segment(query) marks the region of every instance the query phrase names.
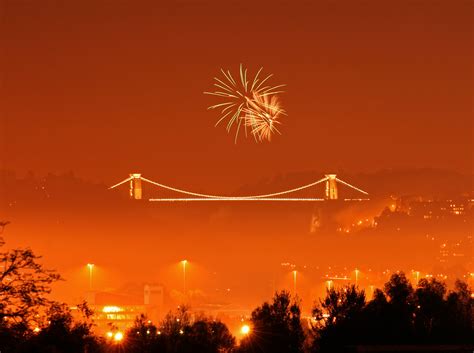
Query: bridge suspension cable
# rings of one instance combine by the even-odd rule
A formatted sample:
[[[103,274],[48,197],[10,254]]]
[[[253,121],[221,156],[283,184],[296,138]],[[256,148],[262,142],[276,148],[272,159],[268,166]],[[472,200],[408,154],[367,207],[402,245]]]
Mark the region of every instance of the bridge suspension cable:
[[[338,178],[336,178],[337,181],[353,189],[366,195],[370,195],[367,192],[356,187]]]
[[[141,177],[142,180],[160,187],[166,189],[177,192],[193,196],[206,198],[207,199],[225,199],[230,200],[235,199],[235,200],[258,199],[269,198],[298,191],[309,188],[316,185],[321,183],[327,180],[327,177],[300,187],[295,188],[279,192],[267,194],[258,195],[242,196],[230,196],[214,195],[197,193],[176,188],[155,182],[145,178]],[[130,177],[127,181],[131,179]]]
[[[326,201],[322,198],[237,198],[231,197],[229,198],[155,198],[149,199],[149,201],[160,202],[177,202],[181,201],[185,202],[202,201],[302,201],[300,202],[310,201],[314,202],[319,201]]]
[[[142,194],[141,181],[146,182],[164,189],[186,195],[192,197],[172,198],[157,198],[149,199],[149,201],[164,201],[168,202],[183,201],[271,201],[323,201],[329,199],[337,199],[337,190],[336,181],[363,194],[368,195],[365,191],[337,178],[335,174],[328,174],[323,178],[314,182],[298,187],[274,193],[242,196],[228,196],[199,193],[186,190],[159,183],[143,177],[139,173],[130,174],[130,177],[108,188],[113,189],[130,181],[130,198],[141,199]],[[310,188],[326,181],[326,199],[310,197],[309,198],[297,197],[277,197]],[[344,199],[344,201],[361,201],[369,199]]]
[[[128,182],[134,178],[130,177],[110,187],[109,188],[109,189],[113,189],[127,182]]]

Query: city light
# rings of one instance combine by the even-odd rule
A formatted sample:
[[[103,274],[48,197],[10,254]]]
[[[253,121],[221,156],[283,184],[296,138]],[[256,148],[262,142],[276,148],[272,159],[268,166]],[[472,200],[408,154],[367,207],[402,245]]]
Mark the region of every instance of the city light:
[[[241,328],[240,330],[241,334],[246,335],[248,335],[250,332],[250,326],[246,324],[244,324]]]
[[[416,279],[416,285],[418,285],[420,276],[420,271],[415,271]]]
[[[124,336],[122,332],[116,332],[113,337],[114,341],[119,342],[123,340]]]
[[[102,310],[103,313],[115,313],[123,311],[123,309],[117,306],[104,306]]]

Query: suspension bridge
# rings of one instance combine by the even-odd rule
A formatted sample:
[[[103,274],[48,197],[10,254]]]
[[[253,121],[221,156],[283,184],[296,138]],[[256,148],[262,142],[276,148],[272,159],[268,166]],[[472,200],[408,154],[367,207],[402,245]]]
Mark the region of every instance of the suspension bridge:
[[[129,177],[110,187],[109,189],[114,189],[124,184],[129,183],[129,195],[131,199],[139,200],[142,199],[142,184],[147,183],[160,189],[170,191],[179,195],[179,197],[165,198],[151,198],[147,201],[154,202],[183,202],[206,201],[264,201],[271,202],[275,201],[290,202],[308,202],[332,200],[355,201],[364,201],[369,200],[367,192],[344,181],[338,178],[336,174],[328,174],[318,180],[305,185],[285,190],[272,193],[255,195],[233,196],[216,195],[199,193],[186,190],[170,186],[150,180],[137,173],[132,173]],[[295,197],[294,194],[300,191],[312,188],[323,183],[325,184],[325,192],[324,197],[319,198],[311,197]],[[363,196],[360,198],[339,198],[338,184],[341,184],[354,190]]]

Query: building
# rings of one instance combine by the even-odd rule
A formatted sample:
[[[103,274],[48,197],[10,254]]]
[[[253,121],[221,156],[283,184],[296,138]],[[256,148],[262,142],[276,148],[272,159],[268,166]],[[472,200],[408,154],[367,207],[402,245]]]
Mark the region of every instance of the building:
[[[141,292],[135,292],[133,291],[125,293],[113,292],[89,292],[87,295],[87,302],[94,311],[93,319],[99,334],[106,334],[112,332],[125,332],[128,328],[132,326],[135,320],[140,314],[145,314],[151,321],[158,322],[164,313],[164,286],[157,284],[145,284],[142,288]]]

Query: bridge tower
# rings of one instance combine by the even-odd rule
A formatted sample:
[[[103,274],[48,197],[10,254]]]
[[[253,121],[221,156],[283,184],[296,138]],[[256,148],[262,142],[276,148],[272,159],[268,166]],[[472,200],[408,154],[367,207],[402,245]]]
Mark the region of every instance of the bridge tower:
[[[327,177],[326,184],[325,196],[327,200],[337,200],[338,198],[338,192],[337,187],[336,174],[327,174],[329,175],[324,175]]]
[[[133,173],[135,174],[130,174],[130,187],[129,191],[131,200],[132,199],[134,199],[138,200],[142,198],[141,174],[137,173]]]

